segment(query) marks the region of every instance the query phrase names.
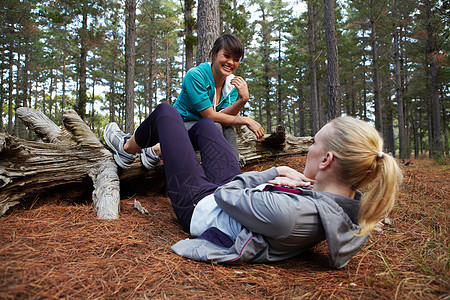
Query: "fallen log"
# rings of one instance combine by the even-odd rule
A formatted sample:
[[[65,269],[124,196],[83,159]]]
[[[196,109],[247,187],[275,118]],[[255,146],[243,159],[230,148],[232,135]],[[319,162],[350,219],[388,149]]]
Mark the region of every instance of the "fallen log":
[[[245,160],[249,163],[261,159],[276,156],[295,154],[306,154],[310,145],[314,142],[312,137],[296,137],[285,133],[285,129],[281,126],[277,126],[275,130],[270,134],[266,134],[263,140],[258,141],[253,133],[245,126],[236,128],[238,145],[240,154],[244,156]]]
[[[64,130],[60,130],[57,126],[42,113],[28,108],[19,108],[16,112],[26,125],[35,130],[36,134],[49,143],[36,142],[19,139],[4,133],[0,133],[0,215],[4,214],[9,208],[19,203],[19,201],[29,195],[55,186],[86,182],[87,177],[91,177],[94,187],[94,191],[92,195],[95,210],[99,218],[108,219],[114,219],[119,217],[120,198],[119,193],[119,179],[117,175],[117,167],[114,162],[111,154],[101,143],[73,110],[65,110],[63,116],[64,127],[70,134],[63,134]]]
[[[53,187],[65,187],[69,190],[76,187],[78,195],[91,190],[95,210],[99,218],[114,219],[119,217],[120,203],[120,189],[125,190],[129,189],[128,195],[145,190],[149,191],[160,192],[165,185],[165,180],[163,168],[159,166],[152,170],[145,170],[138,161],[134,162],[131,168],[127,170],[118,169],[112,157],[112,153],[104,146],[87,125],[73,110],[63,110],[63,125],[62,130],[41,112],[30,108],[19,108],[16,112],[23,123],[36,133],[43,142],[26,141],[0,132],[0,217],[4,214],[9,208],[42,192],[47,192]],[[236,128],[237,133],[239,149],[246,162],[250,163],[270,157],[281,155],[305,153],[312,142],[312,137],[299,138],[285,134],[283,127],[278,127],[276,131],[271,134],[267,134],[264,140],[258,141],[250,130],[246,126]]]

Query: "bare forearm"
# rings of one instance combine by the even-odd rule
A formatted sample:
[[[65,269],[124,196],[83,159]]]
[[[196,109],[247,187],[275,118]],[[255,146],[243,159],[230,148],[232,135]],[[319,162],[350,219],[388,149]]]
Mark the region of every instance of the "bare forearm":
[[[263,138],[264,134],[264,130],[260,124],[252,119],[248,117],[244,117],[236,115],[230,115],[226,113],[220,112],[216,112],[210,107],[200,112],[203,118],[209,118],[216,122],[226,126],[245,125],[256,135],[257,139]]]
[[[245,99],[239,98],[236,102],[226,108],[220,111],[223,113],[230,115],[236,116],[241,110],[244,107],[248,100],[247,101],[243,100]]]
[[[219,123],[225,126],[244,125],[248,125],[249,123],[248,118],[230,114],[224,111],[220,112],[218,112],[213,111],[205,114],[201,113],[203,117],[207,117],[211,119],[215,122]]]

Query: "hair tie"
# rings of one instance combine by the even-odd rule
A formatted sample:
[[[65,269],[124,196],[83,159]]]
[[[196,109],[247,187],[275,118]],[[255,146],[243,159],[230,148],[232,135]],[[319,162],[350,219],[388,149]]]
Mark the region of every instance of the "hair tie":
[[[382,158],[383,156],[383,152],[379,152],[377,156],[378,158]]]

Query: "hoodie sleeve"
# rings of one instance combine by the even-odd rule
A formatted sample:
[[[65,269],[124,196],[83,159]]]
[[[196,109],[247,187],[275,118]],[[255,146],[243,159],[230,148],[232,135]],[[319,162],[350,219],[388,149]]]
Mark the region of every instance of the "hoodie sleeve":
[[[295,197],[288,194],[260,190],[255,187],[270,180],[279,175],[275,167],[262,172],[249,172],[236,176],[233,181],[217,189],[214,194],[215,200],[220,208],[238,222],[250,230],[268,237],[281,239],[287,237],[292,231],[295,224],[296,206],[296,202]]]

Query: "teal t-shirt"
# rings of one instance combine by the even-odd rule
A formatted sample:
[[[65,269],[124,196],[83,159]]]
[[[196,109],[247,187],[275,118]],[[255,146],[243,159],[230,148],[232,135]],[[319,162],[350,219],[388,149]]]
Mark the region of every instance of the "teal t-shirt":
[[[181,115],[184,121],[197,121],[203,118],[199,112],[213,106],[215,95],[215,84],[210,63],[206,62],[196,67],[190,69],[185,76],[182,83],[182,89],[174,105]],[[235,76],[232,74],[227,77],[223,88],[220,102],[215,108],[216,112],[226,108],[232,104],[237,100],[238,94],[237,89],[230,84],[230,80]]]

